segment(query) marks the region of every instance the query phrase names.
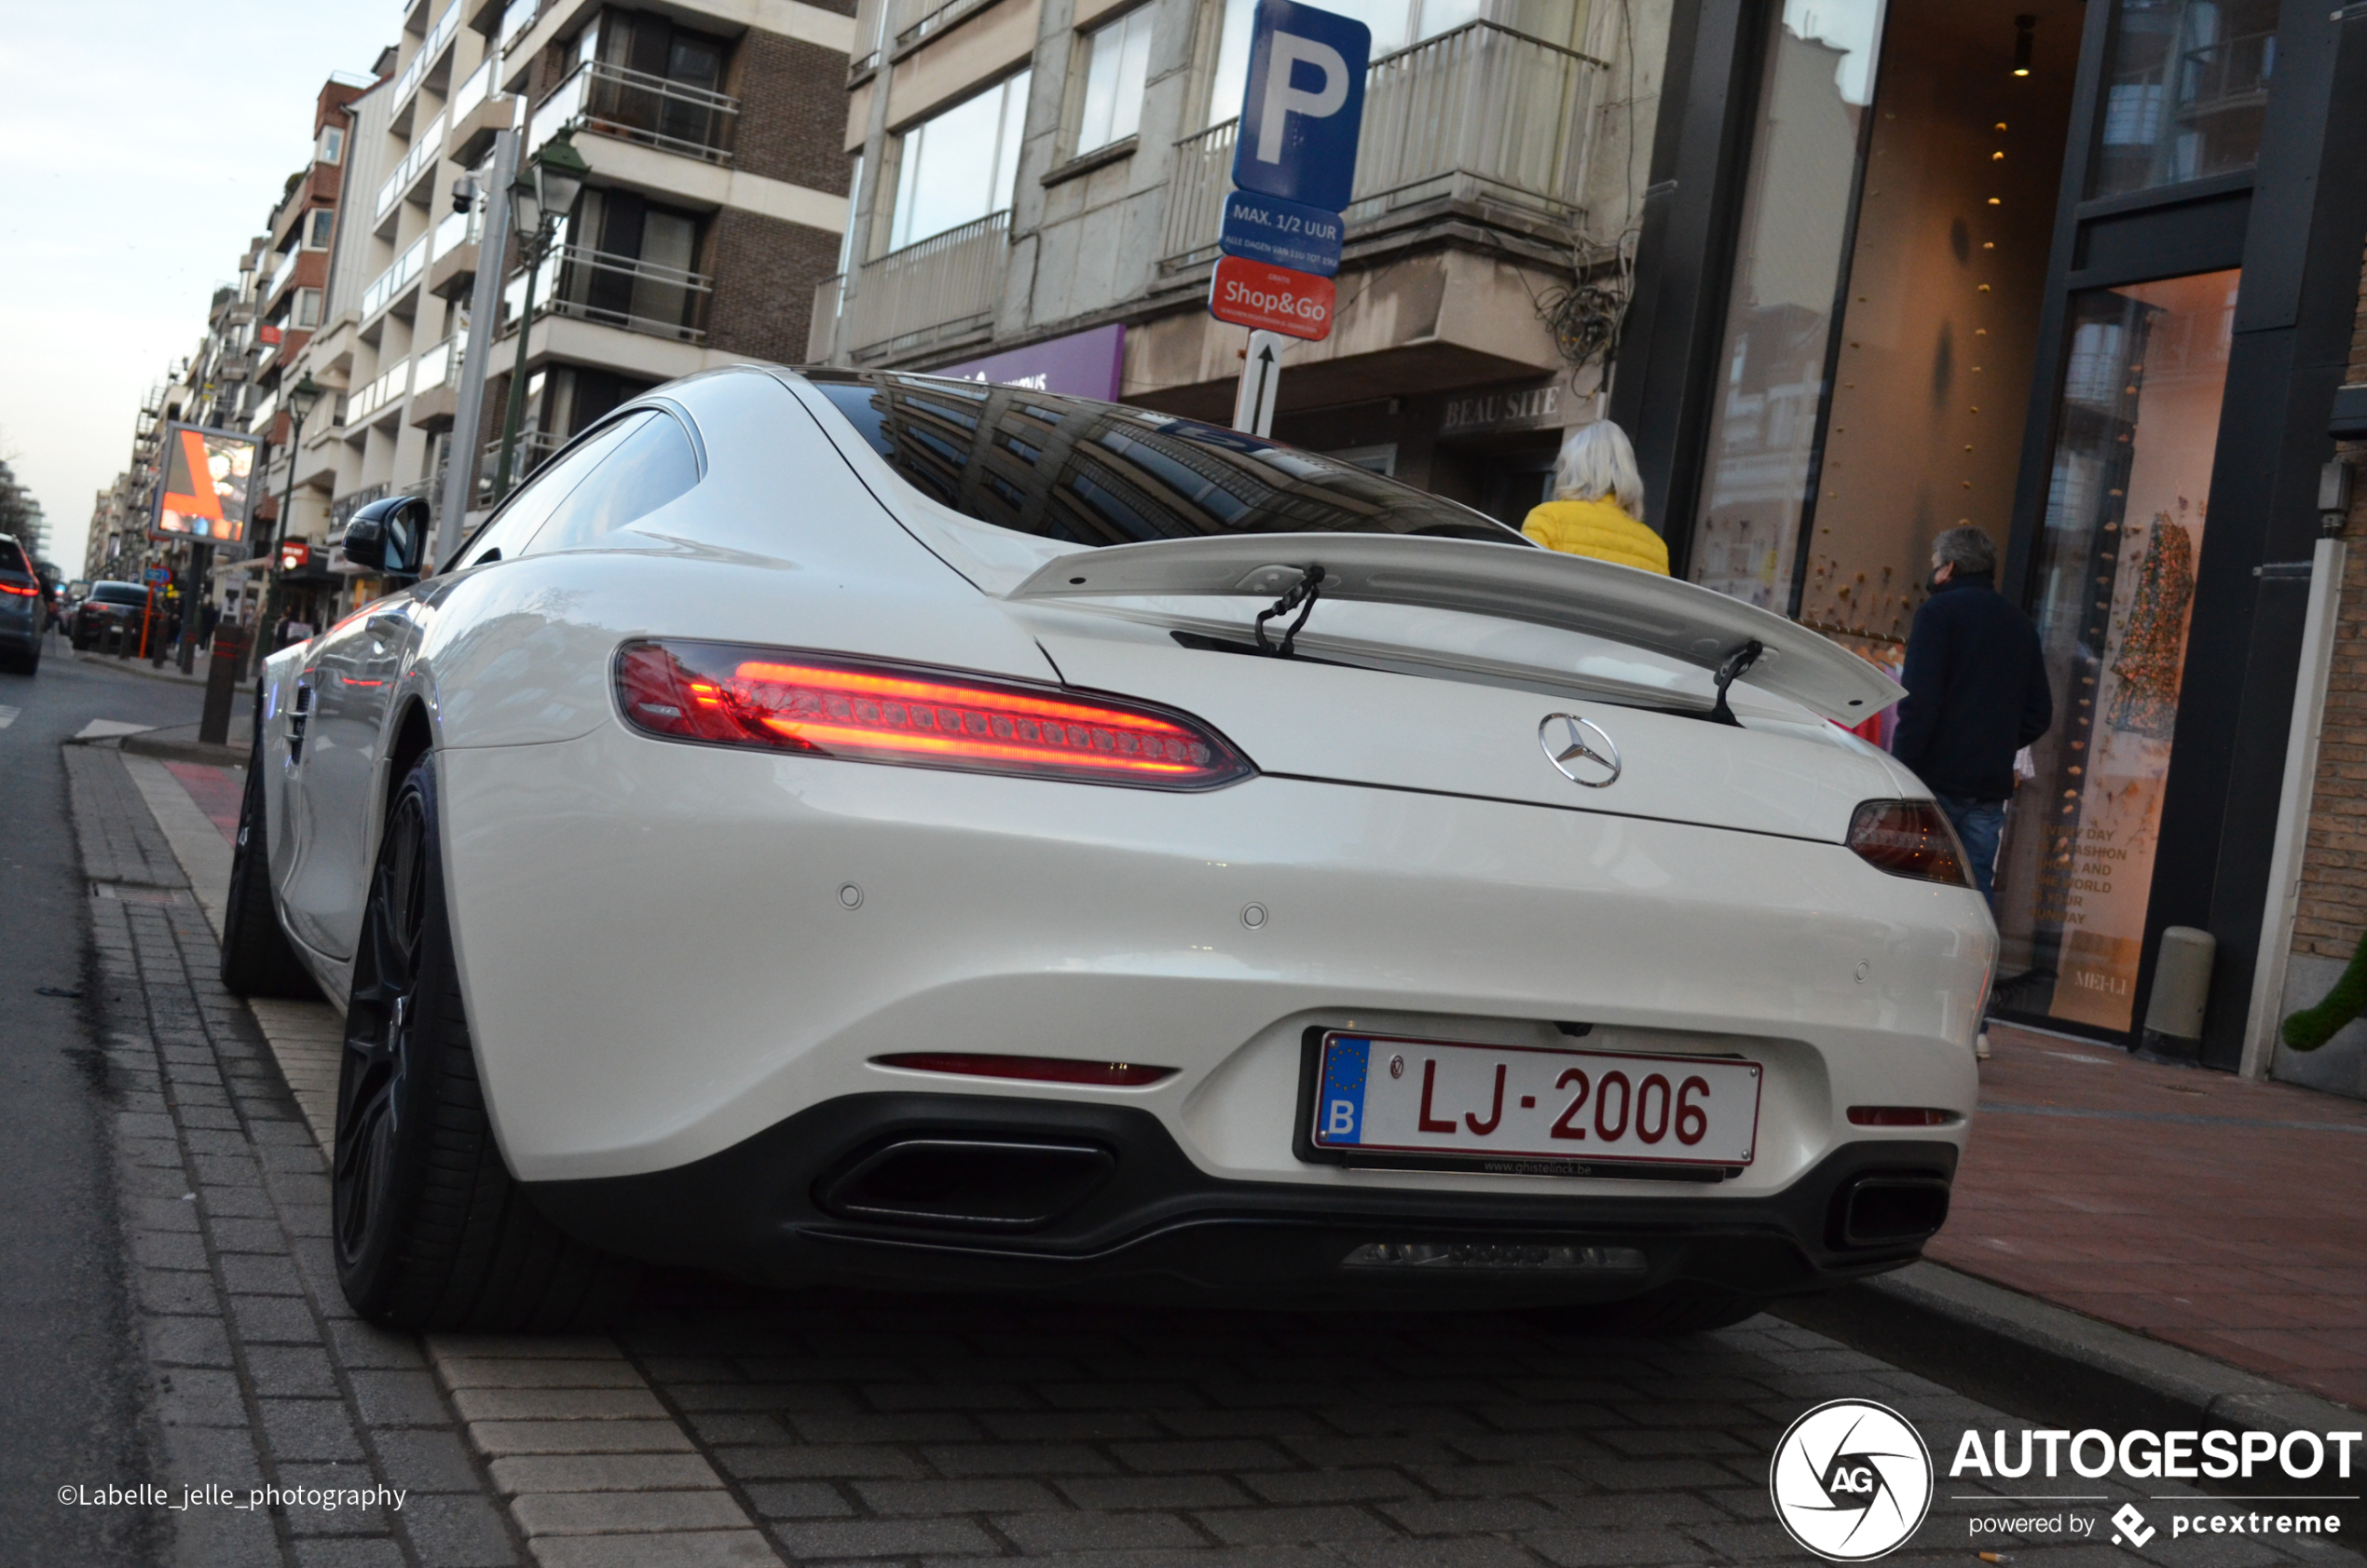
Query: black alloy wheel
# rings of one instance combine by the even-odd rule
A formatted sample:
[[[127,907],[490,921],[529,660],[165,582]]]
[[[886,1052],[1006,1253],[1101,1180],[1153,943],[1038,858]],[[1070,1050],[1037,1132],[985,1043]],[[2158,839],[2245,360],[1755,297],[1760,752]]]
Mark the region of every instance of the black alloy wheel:
[[[396,790],[372,874],[355,955],[340,1069],[332,1170],[332,1229],[340,1285],[356,1312],[387,1327],[488,1332],[568,1330],[595,1326],[629,1294],[636,1267],[561,1231],[537,1209],[509,1172],[492,1130],[459,983],[442,870],[434,762],[431,755],[414,767]]]

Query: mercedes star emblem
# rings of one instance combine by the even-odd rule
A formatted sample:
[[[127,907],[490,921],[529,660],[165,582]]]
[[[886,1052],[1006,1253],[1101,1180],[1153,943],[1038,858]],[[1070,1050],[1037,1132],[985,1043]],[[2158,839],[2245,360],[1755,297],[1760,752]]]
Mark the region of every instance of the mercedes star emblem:
[[[1562,774],[1575,783],[1590,788],[1605,788],[1617,781],[1622,770],[1618,749],[1605,730],[1592,721],[1566,712],[1548,715],[1540,723],[1538,738],[1546,756]]]

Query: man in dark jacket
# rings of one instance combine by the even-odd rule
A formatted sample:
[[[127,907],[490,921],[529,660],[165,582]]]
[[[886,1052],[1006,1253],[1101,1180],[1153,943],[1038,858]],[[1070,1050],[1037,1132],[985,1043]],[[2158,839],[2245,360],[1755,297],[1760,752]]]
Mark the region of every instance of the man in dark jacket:
[[[1891,751],[1928,784],[1963,841],[1978,889],[1994,907],[1993,874],[2018,751],[2044,734],[2052,723],[2053,708],[2037,632],[2029,618],[1993,589],[1997,552],[1988,534],[1977,527],[1962,526],[1941,533],[1933,546],[1933,593],[1914,617],[1901,679],[1909,693],[1900,705]]]

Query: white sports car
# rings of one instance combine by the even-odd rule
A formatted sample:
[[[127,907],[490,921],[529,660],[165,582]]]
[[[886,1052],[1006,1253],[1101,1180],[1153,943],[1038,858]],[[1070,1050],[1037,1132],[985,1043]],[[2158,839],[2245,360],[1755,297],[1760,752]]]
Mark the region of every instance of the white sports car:
[[[249,994],[307,985],[349,1001],[334,1166],[336,1255],[353,1306],[384,1323],[497,1329],[582,1322],[640,1260],[718,1267],[762,1279],[1357,1305],[1565,1304],[1635,1327],[1693,1328],[1912,1259],[1940,1223],[1976,1094],[1974,1051],[1996,938],[1947,823],[1912,774],[1845,730],[1901,694],[1871,666],[1802,628],[1690,584],[1540,549],[1466,509],[1336,461],[1175,416],[1026,390],[918,376],[736,366],[637,398],[544,464],[448,562],[267,666],[224,948],[225,982]],[[402,579],[417,573],[424,505],[395,498],[356,516],[344,549]]]

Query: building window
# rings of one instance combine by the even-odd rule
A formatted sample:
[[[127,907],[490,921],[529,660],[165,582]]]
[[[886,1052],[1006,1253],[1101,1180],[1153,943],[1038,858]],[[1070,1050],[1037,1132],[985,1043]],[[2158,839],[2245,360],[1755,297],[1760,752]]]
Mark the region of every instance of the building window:
[[[312,210],[305,218],[306,229],[303,243],[307,249],[324,250],[330,247],[334,230],[335,213],[333,209],[323,207]]]
[[[316,162],[332,165],[341,164],[345,134],[343,128],[333,126],[321,130],[316,153]]]
[[[1375,60],[1412,44],[1440,35],[1481,18],[1485,0],[1334,0],[1326,8],[1365,23],[1372,30],[1371,56]],[[1255,0],[1223,0],[1222,22],[1207,114],[1211,125],[1233,118],[1240,113],[1245,88]],[[1520,7],[1520,30],[1549,37],[1570,29],[1569,6],[1553,0]]]
[[[1021,132],[1032,73],[1024,71],[899,135],[896,191],[889,243],[893,251],[1010,208],[1016,186]]]
[[[1083,107],[1075,150],[1082,155],[1137,133],[1144,88],[1155,8],[1143,6],[1085,36],[1087,62]]]
[[[312,289],[295,290],[293,309],[293,326],[301,329],[308,329],[318,326],[320,320],[322,295],[320,291]]]
[[[2105,100],[2092,196],[2105,197],[2230,172],[2254,164],[2262,137],[2267,91],[2274,72],[2280,4],[2269,0],[2119,0],[2105,77]]]

